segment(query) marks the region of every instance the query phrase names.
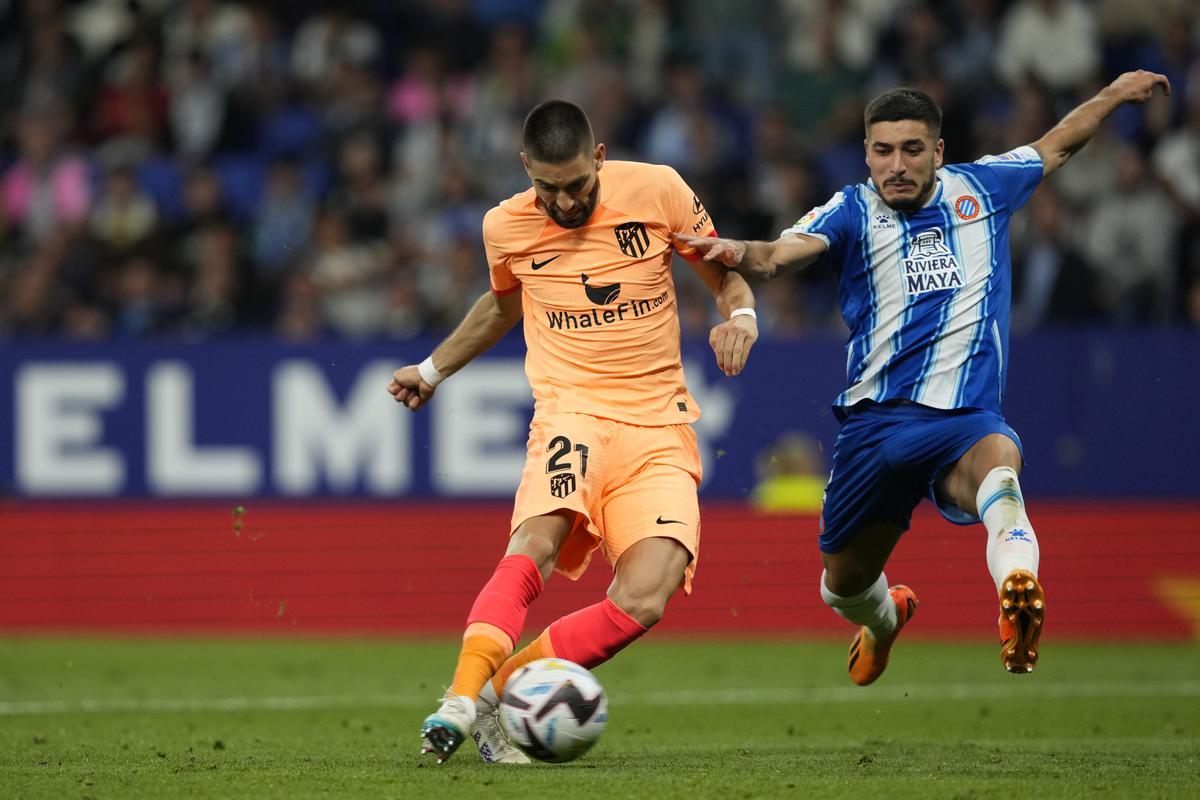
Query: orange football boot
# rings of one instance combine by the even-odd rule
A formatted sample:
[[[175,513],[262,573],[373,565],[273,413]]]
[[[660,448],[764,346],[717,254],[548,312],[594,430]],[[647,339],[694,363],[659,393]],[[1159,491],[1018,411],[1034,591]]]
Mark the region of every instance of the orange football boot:
[[[853,640],[849,650],[848,669],[851,678],[857,685],[864,686],[874,682],[882,675],[888,664],[890,650],[902,629],[911,618],[917,609],[919,602],[914,592],[906,585],[897,585],[889,588],[889,594],[897,609],[897,626],[888,636],[877,640],[866,626],[862,627]]]
[[[1017,569],[1008,574],[1001,586],[999,597],[1000,601],[999,631],[1001,643],[1001,660],[1006,670],[1019,675],[1034,671],[1039,655],[1039,642],[1045,614],[1044,590],[1034,575],[1027,570]]]

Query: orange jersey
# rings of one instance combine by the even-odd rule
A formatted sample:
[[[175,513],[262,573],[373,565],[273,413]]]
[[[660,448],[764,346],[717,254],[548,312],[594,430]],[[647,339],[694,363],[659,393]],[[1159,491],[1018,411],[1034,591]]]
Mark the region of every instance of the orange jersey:
[[[700,201],[672,167],[606,160],[599,174],[600,187],[595,208],[585,225],[571,229],[561,227],[545,214],[532,188],[499,204],[485,215],[482,231],[495,293],[521,291],[527,348],[526,371],[535,398],[535,414],[576,412],[650,427],[692,422],[700,413],[686,386],[680,356],[680,329],[671,266],[674,234],[715,235],[713,223]],[[683,257],[696,257],[693,248],[679,248]]]

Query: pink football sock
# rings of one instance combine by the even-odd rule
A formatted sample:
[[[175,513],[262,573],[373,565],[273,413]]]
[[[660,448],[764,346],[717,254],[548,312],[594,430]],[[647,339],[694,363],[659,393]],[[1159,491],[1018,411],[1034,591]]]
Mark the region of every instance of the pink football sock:
[[[492,576],[479,593],[471,609],[467,620],[468,626],[475,623],[485,623],[497,627],[510,637],[514,646],[520,638],[529,606],[543,590],[543,580],[537,567],[531,558],[520,553],[504,557],[497,566]]]
[[[589,669],[606,661],[649,630],[630,616],[609,598],[601,602],[579,610],[552,623],[548,630],[555,656],[578,664]]]

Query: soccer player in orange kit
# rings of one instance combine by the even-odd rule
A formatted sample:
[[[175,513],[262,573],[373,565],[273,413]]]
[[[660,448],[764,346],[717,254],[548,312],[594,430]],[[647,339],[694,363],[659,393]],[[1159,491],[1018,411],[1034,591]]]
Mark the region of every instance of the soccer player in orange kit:
[[[680,353],[680,331],[671,266],[673,249],[692,264],[711,291],[724,320],[709,336],[720,368],[730,376],[740,373],[758,333],[752,292],[738,273],[700,259],[695,249],[672,242],[675,233],[715,237],[714,223],[698,198],[671,167],[605,160],[605,145],[596,143],[586,114],[571,102],[549,101],[536,106],[525,120],[521,158],[533,187],[491,208],[483,220],[483,234],[492,288],[424,362],[397,369],[388,388],[397,401],[415,411],[431,398],[437,385],[497,342],[523,317],[527,352],[525,369],[536,399],[522,480],[516,496],[507,551],[471,607],[453,680],[438,710],[427,718],[421,730],[424,751],[444,762],[470,734],[485,761],[522,762],[529,760],[509,742],[498,722],[498,697],[514,669],[537,658],[558,657],[592,668],[610,658],[658,622],[677,587],[689,592],[699,552],[700,523],[697,491],[702,466],[692,423],[701,413],[685,384]],[[555,621],[524,649],[514,653],[529,607],[555,569],[575,580],[583,573],[597,548],[615,571],[605,599]]]

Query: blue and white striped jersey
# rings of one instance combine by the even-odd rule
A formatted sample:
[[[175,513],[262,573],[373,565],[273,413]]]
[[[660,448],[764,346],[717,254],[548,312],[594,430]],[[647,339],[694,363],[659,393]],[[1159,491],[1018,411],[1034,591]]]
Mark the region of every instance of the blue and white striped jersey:
[[[914,212],[897,212],[886,205],[871,182],[844,187],[824,205],[810,211],[783,234],[800,233],[824,240],[830,249],[826,256],[840,273],[839,304],[850,333],[847,349],[847,388],[833,403],[840,418],[847,408],[863,400],[885,401],[903,399],[939,409],[980,408],[999,412],[1006,376],[1011,290],[1011,269],[1008,230],[1010,216],[1027,201],[1043,175],[1043,163],[1034,148],[1026,146],[968,164],[948,165],[937,171],[935,193],[926,206]]]

